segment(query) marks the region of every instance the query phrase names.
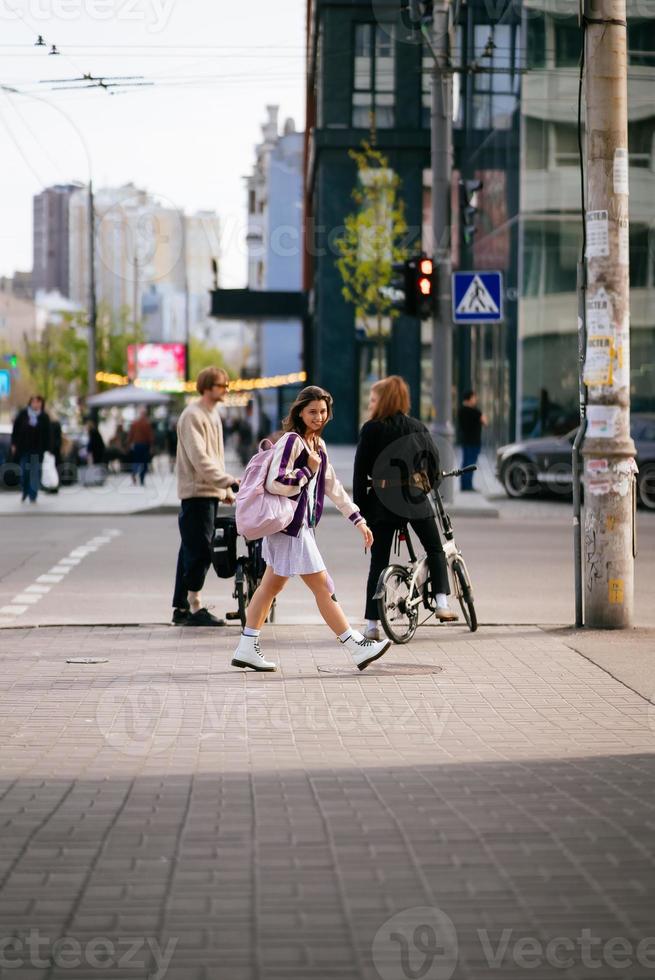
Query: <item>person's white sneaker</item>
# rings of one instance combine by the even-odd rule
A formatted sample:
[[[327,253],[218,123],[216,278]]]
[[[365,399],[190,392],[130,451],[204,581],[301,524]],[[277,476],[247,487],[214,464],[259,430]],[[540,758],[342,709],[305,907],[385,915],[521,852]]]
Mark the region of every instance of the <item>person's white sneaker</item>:
[[[268,661],[262,656],[258,637],[246,636],[242,634],[239,643],[230,665],[245,668],[249,667],[257,671],[274,671],[278,668],[275,663]]]
[[[359,670],[364,670],[369,664],[383,656],[391,645],[391,643],[388,639],[376,641],[369,640],[364,638],[358,641],[352,636],[343,642],[352,655],[355,663]]]
[[[379,627],[375,626],[376,627],[367,627],[364,631],[364,638],[368,640],[374,641],[378,641],[381,639],[381,635]]]

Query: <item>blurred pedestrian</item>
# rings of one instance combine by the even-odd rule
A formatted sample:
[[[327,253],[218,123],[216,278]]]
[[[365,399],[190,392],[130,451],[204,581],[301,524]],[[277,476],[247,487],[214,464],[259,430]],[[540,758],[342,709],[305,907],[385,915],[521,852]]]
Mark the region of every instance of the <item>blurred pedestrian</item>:
[[[227,396],[229,381],[227,373],[219,368],[207,367],[198,375],[196,386],[200,398],[185,408],[179,419],[177,429],[177,487],[181,505],[178,519],[181,541],[178,557],[173,600],[173,623],[186,626],[225,626],[225,621],[214,616],[202,604],[201,593],[211,562],[216,517],[219,500],[231,505],[234,501],[232,489],[240,481],[225,471],[222,424],[217,407]]]
[[[142,407],[138,416],[132,423],[129,430],[128,443],[132,457],[132,481],[135,485],[138,478],[142,487],[144,485],[154,443],[154,432],[148,417],[147,408]]]
[[[41,468],[45,452],[50,448],[50,421],[45,409],[44,398],[40,395],[33,395],[30,399],[27,407],[21,410],[16,417],[13,427],[11,440],[12,452],[20,467],[21,479],[22,501],[28,500],[32,503],[36,503],[41,479]]]
[[[87,460],[90,465],[99,466],[105,464],[106,454],[106,449],[105,444],[96,422],[94,419],[88,419],[86,426],[88,435],[87,446]]]
[[[458,413],[459,438],[462,451],[462,467],[476,465],[481,450],[482,436],[482,427],[487,425],[487,418],[479,409],[477,403],[477,393],[473,390],[469,390],[464,393],[463,401]],[[461,491],[466,492],[474,491],[473,482],[473,472],[461,474]]]
[[[410,392],[406,382],[400,376],[390,376],[375,383],[372,387],[369,400],[369,418],[361,430],[354,463],[353,492],[354,501],[369,522],[374,536],[366,594],[365,616],[367,620],[365,636],[370,639],[380,639],[377,601],[374,597],[381,572],[388,565],[394,535],[405,524],[410,524],[426,552],[437,619],[448,622],[457,620],[457,614],[449,610],[448,597],[450,591],[447,564],[432,508],[427,494],[440,481],[440,463],[438,450],[424,424],[409,416]]]
[[[254,426],[254,408],[251,400],[246,406],[244,415],[237,421],[236,430],[238,437],[238,442],[237,449],[239,458],[242,465],[246,466],[255,451]]]

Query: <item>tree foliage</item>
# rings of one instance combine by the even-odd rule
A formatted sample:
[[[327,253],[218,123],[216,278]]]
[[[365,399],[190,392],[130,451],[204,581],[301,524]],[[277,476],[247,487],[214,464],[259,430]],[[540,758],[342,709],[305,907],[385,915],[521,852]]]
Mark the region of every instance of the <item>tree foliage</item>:
[[[360,150],[350,150],[349,155],[357,165],[357,183],[351,195],[357,208],[344,219],[345,231],[336,242],[338,255],[337,266],[343,282],[342,293],[345,299],[354,306],[357,322],[369,334],[377,334],[381,340],[384,319],[397,317],[398,313],[388,292],[393,274],[393,264],[405,261],[408,251],[405,241],[408,229],[405,217],[404,203],[399,193],[401,184],[400,178],[390,169],[387,158],[367,142],[363,142]]]
[[[227,371],[230,377],[235,377],[234,372],[229,369],[226,363],[223,353],[217,348],[207,344],[198,338],[190,337],[189,364],[189,377],[195,379],[202,369],[211,366],[222,368]]]

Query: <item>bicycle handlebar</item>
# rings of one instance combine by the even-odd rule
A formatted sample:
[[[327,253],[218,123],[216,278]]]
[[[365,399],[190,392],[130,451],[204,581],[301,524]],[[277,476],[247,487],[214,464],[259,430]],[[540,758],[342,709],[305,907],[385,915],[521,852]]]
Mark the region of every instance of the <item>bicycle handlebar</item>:
[[[460,476],[465,473],[473,472],[477,470],[477,465],[469,465],[460,469],[456,469],[449,471],[442,471],[441,475],[442,479],[447,478]]]

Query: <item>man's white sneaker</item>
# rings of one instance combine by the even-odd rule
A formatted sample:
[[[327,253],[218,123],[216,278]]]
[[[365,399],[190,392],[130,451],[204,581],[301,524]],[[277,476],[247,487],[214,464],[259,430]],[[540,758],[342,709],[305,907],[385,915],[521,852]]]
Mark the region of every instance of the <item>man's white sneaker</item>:
[[[364,670],[369,664],[383,656],[392,644],[388,639],[376,641],[369,640],[365,638],[357,640],[352,636],[346,640],[342,641],[353,656],[354,661],[359,670]]]
[[[243,668],[251,668],[257,671],[274,671],[278,668],[275,663],[268,661],[262,656],[258,637],[246,636],[242,634],[237,648],[231,662],[232,666]]]
[[[379,641],[381,638],[380,628],[376,626],[374,627],[367,626],[364,631],[364,638],[368,640],[375,641]]]

